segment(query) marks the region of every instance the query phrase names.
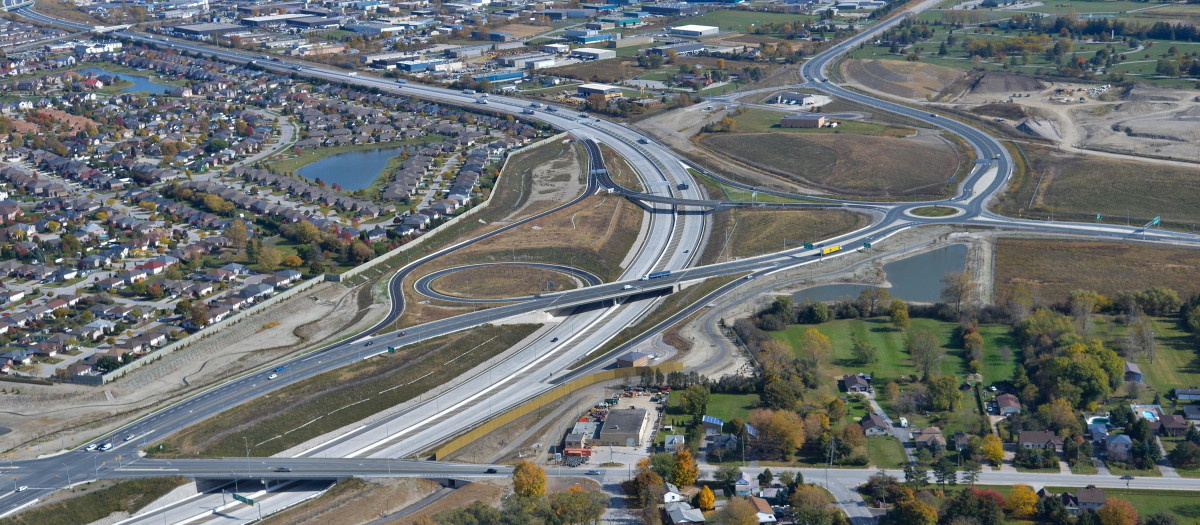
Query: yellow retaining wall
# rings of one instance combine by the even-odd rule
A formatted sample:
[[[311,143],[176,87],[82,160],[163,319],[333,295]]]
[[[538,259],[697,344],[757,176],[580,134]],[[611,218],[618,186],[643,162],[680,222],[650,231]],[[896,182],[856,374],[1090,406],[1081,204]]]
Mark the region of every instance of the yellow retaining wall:
[[[440,460],[479,438],[570,393],[582,388],[601,382],[621,378],[638,377],[643,369],[656,369],[664,374],[682,370],[683,363],[676,361],[650,367],[621,368],[606,370],[575,379],[540,395],[516,408],[504,413],[457,437],[435,449],[433,460]]]

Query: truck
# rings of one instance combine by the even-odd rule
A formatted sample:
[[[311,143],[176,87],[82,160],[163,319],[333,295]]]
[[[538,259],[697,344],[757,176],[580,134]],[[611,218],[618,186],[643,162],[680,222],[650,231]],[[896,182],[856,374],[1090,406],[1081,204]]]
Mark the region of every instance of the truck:
[[[479,104],[483,104],[485,105],[488,103],[486,98],[480,97],[475,101]]]
[[[523,111],[524,114],[528,114],[531,115],[535,114],[535,111],[533,109],[529,108],[525,108]]]
[[[842,250],[840,245],[834,245],[827,247],[823,248],[821,254],[822,256]]]
[[[346,74],[349,76],[358,76],[358,74],[356,71],[352,71]]]
[[[398,84],[407,84],[407,80],[405,79],[397,79],[396,82]]]
[[[672,273],[669,271],[661,271],[657,272],[654,272],[644,275],[640,280],[644,281],[668,276]]]
[[[462,93],[465,94],[471,95],[476,93],[474,89],[463,89]]]

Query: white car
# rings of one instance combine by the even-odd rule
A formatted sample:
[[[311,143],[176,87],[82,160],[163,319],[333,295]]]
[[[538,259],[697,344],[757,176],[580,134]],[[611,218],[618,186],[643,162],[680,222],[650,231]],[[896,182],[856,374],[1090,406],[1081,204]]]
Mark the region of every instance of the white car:
[[[135,434],[131,433],[132,434],[128,434],[123,440],[127,442],[132,440],[135,438]]]
[[[97,444],[94,443],[87,446],[86,451],[90,451],[88,452],[94,451],[98,448]]]
[[[19,486],[16,490],[15,488],[15,492],[22,492],[28,489],[28,487],[26,486]]]
[[[270,380],[276,379],[278,376],[277,374],[273,373],[269,375],[268,378]]]
[[[101,452],[102,451],[107,451],[113,448],[113,447],[112,443],[106,443],[100,447]]]

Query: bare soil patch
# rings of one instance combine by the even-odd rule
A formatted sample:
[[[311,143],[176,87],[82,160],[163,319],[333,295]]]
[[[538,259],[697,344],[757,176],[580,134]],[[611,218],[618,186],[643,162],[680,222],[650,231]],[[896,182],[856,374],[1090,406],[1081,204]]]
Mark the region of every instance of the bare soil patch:
[[[397,525],[407,525],[416,523],[424,518],[430,518],[438,513],[448,510],[465,507],[474,502],[479,501],[489,504],[498,504],[502,495],[512,492],[512,486],[510,481],[489,481],[473,482],[452,492],[431,504],[393,523]]]
[[[913,100],[924,100],[939,93],[965,76],[966,72],[960,69],[923,63],[892,60],[860,59],[852,59],[842,62],[842,73],[848,80],[861,84],[868,88],[886,93],[898,97]]]
[[[971,111],[982,115],[1001,118],[1016,121],[1024,118],[1028,115],[1020,105],[1013,103],[993,103],[974,107]]]
[[[1025,287],[1037,298],[1047,302],[1063,301],[1072,289],[1087,289],[1111,296],[1121,290],[1138,290],[1157,285],[1169,287],[1186,296],[1200,291],[1200,250],[1154,246],[1137,243],[1115,243],[1079,241],[1002,238],[996,241],[995,260],[995,286],[997,299],[1002,301],[1009,297],[1017,286]]]
[[[573,276],[557,271],[527,266],[505,265],[497,265],[464,269],[435,279],[431,284],[431,288],[440,293],[453,296],[486,299],[518,297],[548,291],[561,291],[574,289],[580,286],[579,280]]]
[[[1015,92],[1036,91],[1044,89],[1046,84],[1032,77],[1025,75],[1020,75],[998,71],[988,71],[978,76],[970,86],[970,92],[974,94],[993,95],[1007,95]]]
[[[939,195],[958,167],[959,157],[954,148],[939,139],[898,138],[881,136],[772,133],[748,133],[744,134],[710,134],[701,139],[702,144],[751,166],[796,182],[839,194],[861,196],[923,196]]]
[[[440,489],[440,485],[430,480],[412,478],[378,479],[365,480],[360,478],[351,478],[340,482],[320,497],[270,516],[262,522],[267,525],[325,525],[330,523],[347,524],[358,524],[371,522],[379,518],[381,513],[392,513],[416,502]]]
[[[511,33],[514,37],[525,38],[549,31],[551,27],[525,24],[509,24],[494,28],[495,31]]]

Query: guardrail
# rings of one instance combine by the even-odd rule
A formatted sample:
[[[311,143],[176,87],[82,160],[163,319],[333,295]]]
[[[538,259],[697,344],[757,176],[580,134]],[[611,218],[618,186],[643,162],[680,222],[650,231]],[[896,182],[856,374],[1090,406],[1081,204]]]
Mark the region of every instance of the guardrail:
[[[579,389],[604,381],[640,376],[642,370],[650,369],[665,373],[683,370],[683,362],[674,361],[655,366],[610,369],[572,380],[520,404],[511,410],[507,411],[464,433],[435,449],[433,455],[433,460],[443,460],[447,456],[485,435],[523,416],[535,411],[556,400]]]

